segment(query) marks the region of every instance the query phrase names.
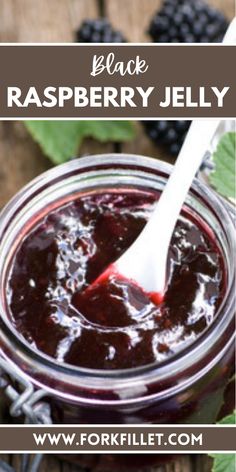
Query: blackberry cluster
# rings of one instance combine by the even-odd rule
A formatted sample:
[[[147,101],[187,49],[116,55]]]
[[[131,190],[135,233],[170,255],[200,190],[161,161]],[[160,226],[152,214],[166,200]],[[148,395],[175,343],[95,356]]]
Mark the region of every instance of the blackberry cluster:
[[[114,30],[109,22],[106,18],[101,18],[97,19],[85,19],[76,33],[76,38],[77,42],[94,43],[98,42],[103,43],[117,43],[121,42],[122,43],[126,42],[126,40],[121,32]]]
[[[152,140],[157,144],[167,148],[171,155],[176,156],[179,152],[181,148],[187,132],[190,125],[192,121],[168,121],[163,120],[161,121],[144,121],[143,124],[147,134],[150,138]]]
[[[152,20],[148,31],[151,37],[154,42],[182,42],[186,43],[193,42],[221,42],[228,26],[228,21],[222,13],[209,5],[202,0],[164,0],[162,8],[158,11]]]
[[[152,19],[149,29],[149,34],[154,42],[166,43],[181,42],[187,43],[194,42],[221,42],[228,26],[228,22],[224,15],[219,11],[212,7],[202,0],[164,0],[161,8]],[[190,125],[190,121],[145,121],[144,126],[149,137],[157,144],[164,145],[173,156],[177,155],[183,143],[187,131]]]

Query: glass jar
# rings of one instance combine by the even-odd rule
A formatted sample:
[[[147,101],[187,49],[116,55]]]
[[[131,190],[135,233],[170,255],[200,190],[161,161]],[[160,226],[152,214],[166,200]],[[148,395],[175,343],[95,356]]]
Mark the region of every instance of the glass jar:
[[[5,293],[7,271],[13,254],[22,238],[39,219],[50,210],[74,198],[82,192],[114,187],[118,188],[136,188],[162,191],[172,169],[170,165],[151,158],[140,156],[114,154],[110,155],[91,156],[70,162],[47,172],[36,179],[16,195],[0,214],[0,343],[2,354],[21,370],[23,377],[27,377],[36,388],[43,388],[48,394],[54,423],[171,423],[211,423],[215,421],[222,405],[225,388],[232,373],[234,357],[234,315],[235,303],[234,280],[234,259],[235,249],[234,228],[231,216],[228,210],[212,190],[199,181],[195,180],[187,197],[185,205],[213,232],[224,257],[227,277],[227,287],[225,297],[212,324],[205,330],[199,338],[180,352],[164,362],[132,369],[109,371],[95,370],[63,364],[32,348],[13,327],[8,317]]]

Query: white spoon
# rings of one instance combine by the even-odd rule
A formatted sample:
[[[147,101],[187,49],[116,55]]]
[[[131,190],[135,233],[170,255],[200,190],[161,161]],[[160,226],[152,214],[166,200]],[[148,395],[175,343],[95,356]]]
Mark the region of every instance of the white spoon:
[[[202,162],[203,157],[208,146],[219,124],[219,120],[214,120],[210,121],[193,121],[190,127],[183,145],[172,172],[151,216],[145,227],[139,236],[129,249],[113,264],[113,271],[125,278],[130,280],[138,285],[154,299],[157,303],[161,301],[165,292],[167,256],[172,235],[179,215],[189,189],[196,174]]]
[[[166,280],[166,269],[168,252],[171,239],[176,223],[187,194],[205,153],[211,140],[215,133],[220,120],[213,120],[193,121],[190,127],[172,172],[149,221],[139,236],[127,251],[99,277],[92,285],[93,286],[113,274],[121,278],[127,279],[139,286],[148,294],[154,302],[159,303],[163,298],[165,290]],[[228,29],[223,42],[229,44],[236,41],[236,17]]]

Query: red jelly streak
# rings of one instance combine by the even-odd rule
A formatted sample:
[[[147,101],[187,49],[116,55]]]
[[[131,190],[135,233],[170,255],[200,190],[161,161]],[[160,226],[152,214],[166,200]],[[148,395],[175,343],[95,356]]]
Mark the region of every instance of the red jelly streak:
[[[159,305],[162,303],[163,303],[164,299],[164,294],[163,294],[156,292],[149,292],[148,295],[150,299],[154,304],[158,306]]]
[[[143,288],[138,285],[136,281],[129,279],[125,277],[117,271],[116,266],[116,264],[111,264],[105,271],[100,274],[96,280],[92,282],[92,284],[85,290],[92,290],[95,286],[106,283],[109,279],[114,278],[117,280],[125,282],[128,285],[134,285],[147,296],[148,296],[152,303],[158,306],[159,305],[164,301],[164,294],[163,294],[156,292],[145,292]]]
[[[178,221],[171,243],[168,260],[168,281],[165,299],[160,302],[156,293],[151,297],[136,285],[111,273],[98,283],[93,283],[133,242],[141,232],[159,195],[149,192],[127,190],[107,191],[79,196],[75,201],[62,204],[58,209],[49,210],[21,242],[13,259],[7,283],[7,301],[14,326],[33,347],[55,358],[59,361],[90,368],[111,369],[136,367],[164,360],[194,341],[212,321],[224,294],[224,266],[222,257],[209,231],[191,216],[186,215]]]

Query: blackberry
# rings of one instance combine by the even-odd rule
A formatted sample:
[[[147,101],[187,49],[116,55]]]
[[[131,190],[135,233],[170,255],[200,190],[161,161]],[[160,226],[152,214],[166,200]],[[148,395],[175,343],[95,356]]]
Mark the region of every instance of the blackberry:
[[[148,32],[154,42],[182,42],[186,43],[191,42],[221,42],[225,33],[229,23],[223,14],[223,13],[212,7],[202,0],[164,0],[162,7],[152,19]]]
[[[176,156],[179,152],[181,148],[187,132],[190,125],[191,121],[172,121],[163,120],[159,121],[144,121],[143,124],[147,134],[150,138],[155,143],[164,147],[169,151],[171,155]]]
[[[221,42],[228,26],[228,22],[225,17],[221,12],[210,6],[203,0],[164,0],[162,7],[156,14],[152,20],[149,29],[149,34],[154,42],[182,42],[186,43],[193,42]],[[177,155],[181,147],[190,123],[189,121],[145,121],[144,126],[149,137],[158,144],[165,145],[169,150],[172,155]]]
[[[76,38],[77,42],[94,43],[98,42],[103,43],[117,43],[121,42],[122,43],[126,42],[125,38],[121,32],[113,30],[112,26],[106,18],[101,18],[97,19],[85,19],[76,33]]]

